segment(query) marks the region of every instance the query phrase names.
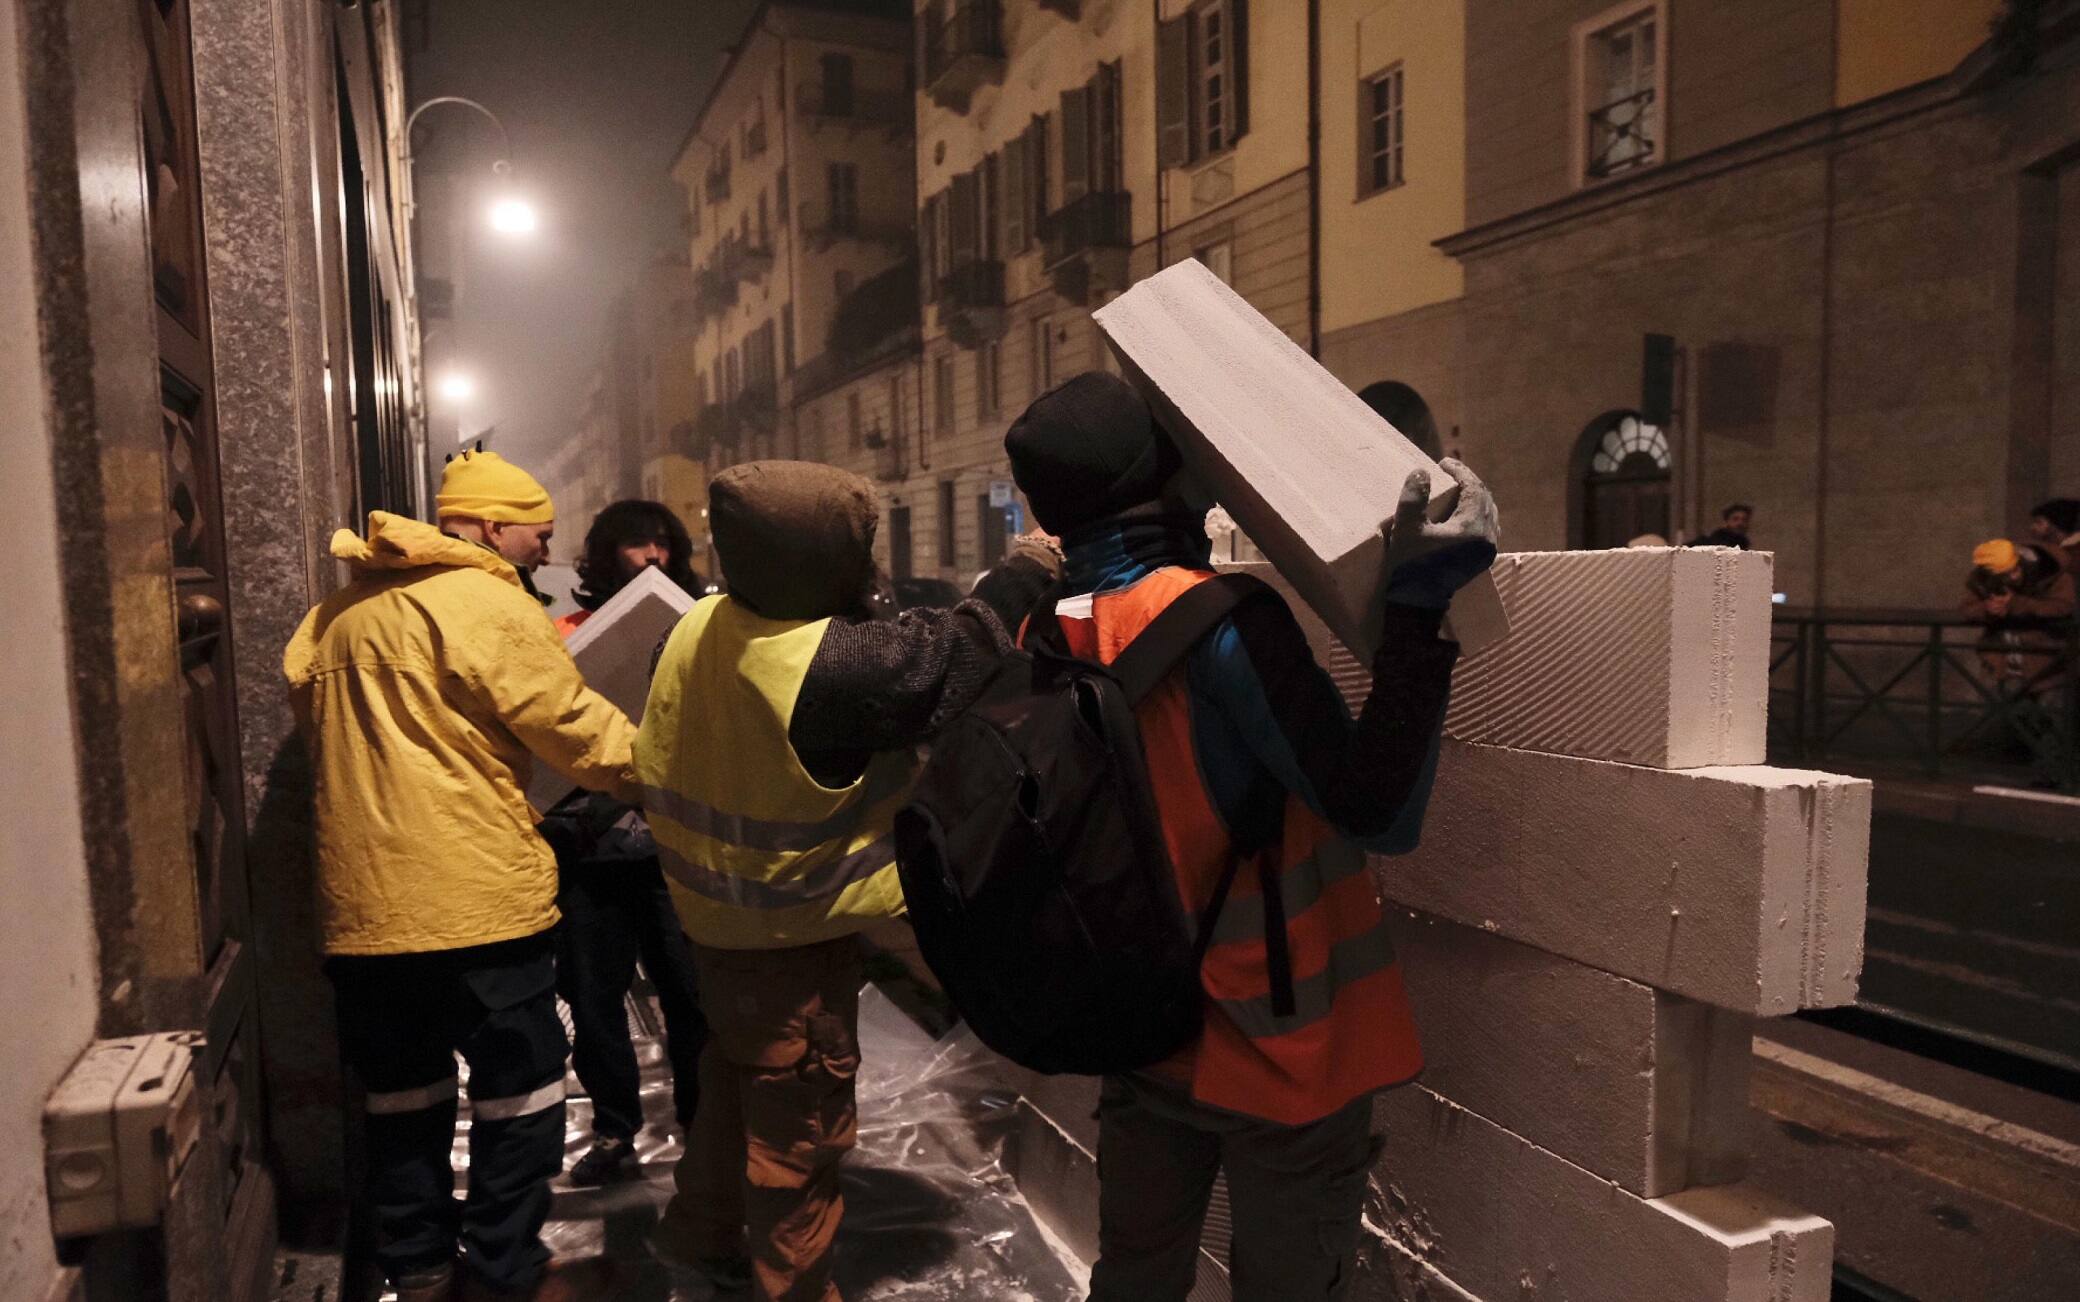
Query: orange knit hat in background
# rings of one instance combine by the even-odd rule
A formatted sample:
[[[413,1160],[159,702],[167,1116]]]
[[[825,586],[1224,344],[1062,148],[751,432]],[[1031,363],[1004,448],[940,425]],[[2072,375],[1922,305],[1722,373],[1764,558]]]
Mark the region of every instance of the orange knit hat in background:
[[[2001,574],[2012,570],[2019,562],[2019,554],[2014,544],[2007,539],[1994,539],[1976,546],[1972,555],[1973,565],[1994,573]]]

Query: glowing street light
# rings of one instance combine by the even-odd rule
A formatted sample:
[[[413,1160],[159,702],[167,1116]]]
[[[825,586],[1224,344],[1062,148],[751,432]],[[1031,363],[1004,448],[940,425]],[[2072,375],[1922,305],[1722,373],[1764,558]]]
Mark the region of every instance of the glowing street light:
[[[527,235],[537,230],[539,225],[539,214],[533,205],[525,199],[509,196],[496,200],[490,207],[488,213],[489,223],[493,230],[506,235]]]
[[[469,401],[476,393],[475,379],[466,373],[458,371],[450,371],[440,377],[436,390],[442,399],[451,403],[461,403]]]

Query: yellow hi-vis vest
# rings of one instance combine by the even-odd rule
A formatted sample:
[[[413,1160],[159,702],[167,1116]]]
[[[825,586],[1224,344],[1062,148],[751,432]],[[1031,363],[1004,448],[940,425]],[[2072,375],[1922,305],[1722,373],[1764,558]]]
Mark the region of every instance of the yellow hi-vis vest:
[[[644,807],[681,921],[695,943],[725,949],[768,949],[809,944],[840,937],[903,911],[890,835],[895,812],[907,799],[918,765],[910,752],[877,754],[859,780],[841,789],[825,788],[806,771],[787,737],[797,697],[829,621],[771,620],[723,596],[703,599],[676,625],[657,667],[635,746],[635,767],[643,789]]]

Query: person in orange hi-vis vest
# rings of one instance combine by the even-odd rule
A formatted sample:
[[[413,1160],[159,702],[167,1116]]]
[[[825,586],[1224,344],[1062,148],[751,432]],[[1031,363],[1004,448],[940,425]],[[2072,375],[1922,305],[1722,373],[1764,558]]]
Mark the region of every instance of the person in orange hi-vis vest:
[[[1104,1080],[1100,1108],[1100,1256],[1092,1274],[1092,1302],[1181,1302],[1192,1289],[1202,1225],[1216,1174],[1225,1170],[1233,1210],[1232,1281],[1236,1302],[1303,1302],[1340,1297],[1353,1250],[1371,1154],[1370,1095],[1414,1078],[1423,1060],[1364,851],[1405,852],[1415,845],[1434,770],[1457,645],[1439,637],[1451,594],[1493,563],[1498,529],[1491,496],[1468,469],[1446,461],[1462,492],[1449,520],[1427,521],[1428,479],[1411,475],[1387,537],[1387,606],[1369,700],[1354,721],[1284,602],[1244,602],[1136,710],[1148,771],[1183,902],[1194,916],[1207,906],[1236,841],[1265,846],[1285,923],[1285,971],[1267,950],[1266,901],[1258,872],[1237,873],[1200,969],[1206,1010],[1200,1039],[1156,1068]],[[1058,619],[1073,652],[1108,662],[1181,593],[1214,576],[1203,522],[1208,503],[1138,393],[1121,378],[1093,371],[1037,398],[1005,438],[1014,477],[1042,528],[1061,537],[1067,556]]]

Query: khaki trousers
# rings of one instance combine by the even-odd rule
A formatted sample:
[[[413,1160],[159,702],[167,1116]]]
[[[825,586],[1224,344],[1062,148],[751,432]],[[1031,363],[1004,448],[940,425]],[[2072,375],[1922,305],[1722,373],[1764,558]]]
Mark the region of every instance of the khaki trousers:
[[[832,1277],[834,1241],[844,1208],[839,1183],[840,1162],[855,1143],[858,1001],[862,972],[857,942],[849,937],[816,945],[772,950],[725,950],[695,945],[700,1000],[712,1034],[700,1060],[700,1099],[675,1176],[676,1191],[657,1230],[660,1241],[675,1257],[742,1257],[751,1257],[756,1296],[766,1302],[840,1302]]]

